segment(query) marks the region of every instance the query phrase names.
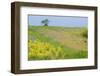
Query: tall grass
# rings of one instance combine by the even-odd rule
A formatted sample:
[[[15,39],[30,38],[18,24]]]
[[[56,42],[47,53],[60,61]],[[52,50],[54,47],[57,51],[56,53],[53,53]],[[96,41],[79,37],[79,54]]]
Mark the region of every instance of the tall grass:
[[[54,59],[71,59],[74,58],[72,59],[77,58],[85,58],[87,55],[87,51],[79,51],[69,48],[62,47],[58,45],[58,46],[55,47],[55,46],[47,42],[43,42],[39,40],[35,40],[34,42],[31,40],[29,40],[28,43],[29,46],[28,47],[29,52],[28,53],[29,57],[27,58],[30,60],[42,60],[46,59],[44,60],[48,59],[46,60],[51,59],[49,60]]]
[[[60,44],[57,40],[56,42],[56,39],[44,34],[41,32],[40,31],[41,28],[43,31],[48,30],[48,29],[52,31],[53,30],[58,30],[59,28],[59,32],[61,31],[59,27],[55,27],[54,28],[52,27],[47,26],[49,27],[36,26],[34,27],[35,26],[30,26],[29,29],[28,36],[29,34],[28,47],[28,60],[50,60],[54,59],[52,60],[57,59],[70,59],[83,58],[87,58],[88,54],[87,56],[87,50],[81,49],[83,50],[78,50],[71,48],[65,46]],[[62,29],[64,29],[63,27]]]

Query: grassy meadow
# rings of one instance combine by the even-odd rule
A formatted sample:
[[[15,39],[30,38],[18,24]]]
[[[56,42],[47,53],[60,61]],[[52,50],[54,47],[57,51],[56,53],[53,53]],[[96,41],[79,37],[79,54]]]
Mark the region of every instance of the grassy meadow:
[[[33,26],[29,25],[28,32],[28,60],[48,60],[63,59],[73,59],[86,58],[88,57],[87,42],[87,29],[82,27],[83,28],[79,27],[68,27],[52,26]]]

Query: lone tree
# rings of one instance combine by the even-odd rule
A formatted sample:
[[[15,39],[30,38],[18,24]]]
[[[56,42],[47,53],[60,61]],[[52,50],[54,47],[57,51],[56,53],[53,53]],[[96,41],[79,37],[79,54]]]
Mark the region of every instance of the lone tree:
[[[48,26],[49,20],[47,19],[45,19],[40,22],[43,24],[45,25],[43,26]]]

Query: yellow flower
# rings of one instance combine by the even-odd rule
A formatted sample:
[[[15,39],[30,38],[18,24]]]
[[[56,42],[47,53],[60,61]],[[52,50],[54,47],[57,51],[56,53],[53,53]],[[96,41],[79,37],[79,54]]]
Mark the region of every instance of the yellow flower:
[[[51,44],[47,42],[43,42],[39,40],[34,40],[36,41],[29,40],[28,43],[28,49],[29,51],[28,52],[29,58],[35,57],[38,58],[42,58],[46,57],[44,58],[49,57],[52,59],[54,57],[58,56],[58,55],[62,50],[61,49],[63,48],[59,47],[56,47]]]

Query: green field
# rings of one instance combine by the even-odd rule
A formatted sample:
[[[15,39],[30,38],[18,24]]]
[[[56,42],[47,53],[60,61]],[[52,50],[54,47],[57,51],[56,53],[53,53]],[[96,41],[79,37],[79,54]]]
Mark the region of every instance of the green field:
[[[73,59],[86,58],[88,57],[87,42],[87,35],[86,28],[72,27],[67,27],[51,26],[29,26],[28,31],[28,60],[48,60],[63,59]],[[86,31],[86,35],[85,33]]]

